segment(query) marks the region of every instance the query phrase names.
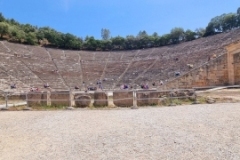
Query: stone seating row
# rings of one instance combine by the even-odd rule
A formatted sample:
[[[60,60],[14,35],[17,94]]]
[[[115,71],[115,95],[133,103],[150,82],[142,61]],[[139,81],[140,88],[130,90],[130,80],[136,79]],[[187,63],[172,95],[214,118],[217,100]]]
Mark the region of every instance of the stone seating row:
[[[35,46],[29,46],[17,44],[13,44],[5,41],[1,41],[0,46],[0,51],[7,52],[11,50],[10,54],[30,54],[32,57],[9,57],[1,58],[2,67],[8,71],[8,74],[22,81],[31,85],[51,82],[57,84],[56,87],[62,87],[73,86],[74,82],[79,85],[83,82],[95,83],[99,78],[103,79],[105,78],[110,80],[105,82],[106,86],[117,85],[113,84],[118,82],[117,86],[123,83],[130,83],[135,82],[139,84],[144,80],[152,81],[161,79],[162,80],[169,80],[174,77],[174,73],[177,71],[184,73],[189,71],[187,64],[194,64],[194,68],[208,62],[208,58],[214,55],[218,56],[225,53],[223,48],[224,46],[240,39],[239,30],[235,30],[230,32],[221,34],[184,43],[156,48],[127,51],[96,52],[84,51],[74,51],[46,48]],[[71,81],[70,77],[74,77]]]

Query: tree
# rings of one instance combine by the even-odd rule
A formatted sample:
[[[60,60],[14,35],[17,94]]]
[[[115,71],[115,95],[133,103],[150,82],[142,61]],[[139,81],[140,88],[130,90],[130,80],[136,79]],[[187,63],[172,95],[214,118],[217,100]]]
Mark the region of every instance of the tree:
[[[110,31],[111,30],[107,29],[102,28],[101,31],[101,36],[103,40],[108,40],[110,37]]]
[[[61,40],[59,44],[57,45],[61,48],[70,49],[80,49],[82,44],[82,40],[79,38],[78,38],[75,36],[69,33],[65,34],[61,34]]]
[[[125,39],[122,37],[118,36],[111,39],[112,40],[112,44],[114,48],[123,49],[125,49]]]
[[[237,27],[240,27],[240,6],[237,10]]]
[[[169,34],[166,34],[162,35],[159,39],[159,45],[164,46],[164,45],[168,45],[170,43],[171,35]]]
[[[102,50],[111,50],[112,48],[112,41],[110,40],[102,40],[100,45]]]
[[[197,38],[203,37],[205,33],[205,29],[203,28],[197,28],[195,31],[196,35],[196,39]]]
[[[85,39],[84,43],[83,44],[84,49],[92,50],[96,50],[98,46],[98,43],[93,36],[88,37],[88,35]]]
[[[4,15],[3,17],[2,13],[0,13],[0,22],[4,22],[5,20]]]
[[[11,41],[16,41],[17,39],[17,37],[16,39],[17,35],[19,28],[17,28],[17,27],[13,25],[9,27],[9,36]]]
[[[172,43],[174,44],[179,43],[179,41],[185,40],[184,39],[184,30],[182,28],[178,27],[174,28],[173,28],[170,33]]]
[[[237,10],[237,14],[240,15],[240,6]]]
[[[214,25],[211,21],[206,28],[205,30],[204,37],[208,36],[216,34],[215,33]]]
[[[24,41],[26,37],[26,33],[22,30],[21,29],[17,31],[16,39],[17,39],[19,43],[25,42]]]
[[[35,45],[37,41],[36,34],[35,32],[30,32],[26,34],[26,38],[25,39],[26,43],[31,45]]]
[[[225,15],[224,14],[223,20],[221,21],[223,21],[222,25],[223,31],[227,31],[232,29],[236,27],[237,27],[237,15],[232,13],[230,13]]]
[[[160,38],[158,35],[158,33],[154,32],[152,36],[151,37],[152,40],[155,47],[156,47],[160,46],[159,42],[159,38]]]
[[[159,37],[157,32],[155,32],[151,35],[155,38],[158,38]]]
[[[37,29],[38,28],[29,24],[23,24],[25,25],[21,25],[22,30],[27,33],[31,32],[35,32]]]
[[[139,32],[137,36],[138,39],[144,38],[148,36],[147,32],[144,30],[143,31],[139,31]]]
[[[9,19],[5,20],[5,21],[11,25],[21,26],[19,25],[21,24],[13,19],[7,20]]]
[[[137,41],[135,37],[132,35],[128,35],[128,37],[127,35],[125,39],[126,49],[136,49],[137,48],[136,41]]]
[[[2,39],[4,34],[5,35],[9,33],[9,25],[5,22],[0,22],[0,35],[2,36],[0,36]]]
[[[218,32],[222,32],[222,28],[224,13],[223,15],[214,17],[215,18],[212,18],[210,22],[212,24],[210,26],[212,27],[212,31],[215,33]]]
[[[149,41],[149,37],[146,31],[144,30],[142,31],[140,31],[137,36],[136,41],[137,39],[136,44],[137,42],[137,48],[143,48],[148,47],[154,43],[150,43]]]
[[[185,39],[186,41],[190,41],[195,39],[196,33],[188,29],[188,30],[185,31]]]

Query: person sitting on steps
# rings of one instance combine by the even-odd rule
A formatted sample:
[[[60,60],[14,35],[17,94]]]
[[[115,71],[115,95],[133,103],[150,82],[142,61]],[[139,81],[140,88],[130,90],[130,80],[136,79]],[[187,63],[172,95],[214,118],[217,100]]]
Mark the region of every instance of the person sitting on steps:
[[[16,84],[12,84],[10,87],[12,88],[10,89],[16,89]]]
[[[50,87],[48,83],[46,84],[44,84],[44,88],[49,88]]]

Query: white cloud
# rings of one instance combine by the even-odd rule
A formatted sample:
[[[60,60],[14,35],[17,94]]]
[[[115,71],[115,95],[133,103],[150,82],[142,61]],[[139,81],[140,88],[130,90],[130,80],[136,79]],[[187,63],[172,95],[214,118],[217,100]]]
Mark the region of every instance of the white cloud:
[[[70,10],[72,5],[74,5],[75,0],[63,0],[59,1],[62,2],[60,4],[62,9],[67,12],[68,11]]]

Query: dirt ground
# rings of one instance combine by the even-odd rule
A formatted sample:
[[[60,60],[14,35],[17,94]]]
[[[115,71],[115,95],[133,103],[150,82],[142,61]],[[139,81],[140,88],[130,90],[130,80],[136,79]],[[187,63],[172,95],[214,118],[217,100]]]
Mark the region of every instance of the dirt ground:
[[[240,158],[240,103],[231,103],[219,104],[209,104],[191,105],[172,107],[147,107],[136,109],[129,109],[91,110],[77,109],[73,111],[12,111],[0,112],[0,159],[3,160],[63,160],[67,159],[76,160],[142,160],[163,160],[239,160]]]

